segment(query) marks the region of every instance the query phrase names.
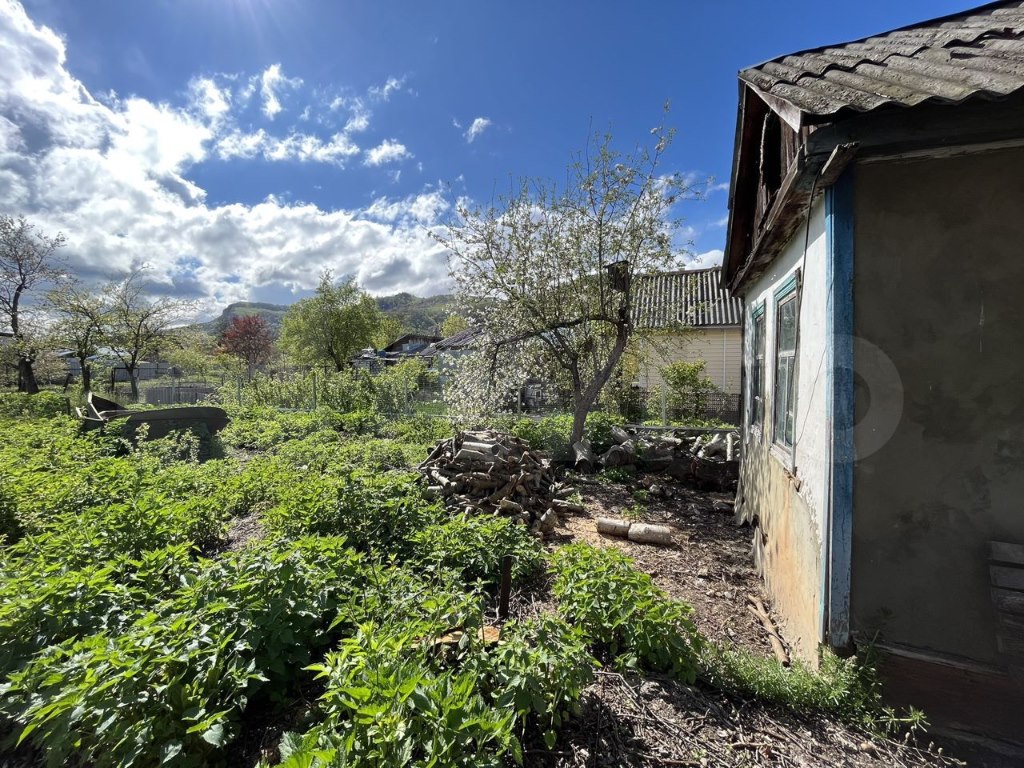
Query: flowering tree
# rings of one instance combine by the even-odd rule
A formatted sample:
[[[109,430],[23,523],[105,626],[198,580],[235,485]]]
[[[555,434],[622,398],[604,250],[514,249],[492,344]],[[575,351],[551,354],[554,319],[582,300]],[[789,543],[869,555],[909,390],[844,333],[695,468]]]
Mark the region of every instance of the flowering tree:
[[[634,309],[638,276],[676,266],[678,254],[673,250],[673,233],[680,223],[671,216],[672,205],[690,190],[678,174],[662,174],[659,167],[674,132],[659,127],[652,130],[653,147],[639,147],[627,154],[614,150],[610,135],[596,135],[570,165],[565,186],[525,179],[511,195],[484,209],[458,205],[459,220],[439,239],[451,250],[450,269],[457,286],[460,306],[470,308],[483,331],[475,358],[461,361],[456,390],[481,407],[514,398],[527,374],[563,379],[573,396],[573,443],[582,438],[586,418],[635,332]]]
[[[23,217],[16,218],[0,214],[0,314],[10,327],[17,357],[19,390],[34,393],[39,391],[32,363],[40,350],[40,329],[27,322],[24,294],[39,283],[58,279],[66,273],[57,261],[56,253],[66,242],[62,234],[51,237],[39,231]]]
[[[221,347],[226,353],[242,360],[247,366],[248,379],[251,380],[257,366],[262,365],[269,361],[273,351],[273,336],[264,318],[258,315],[234,316],[231,323],[221,336]]]

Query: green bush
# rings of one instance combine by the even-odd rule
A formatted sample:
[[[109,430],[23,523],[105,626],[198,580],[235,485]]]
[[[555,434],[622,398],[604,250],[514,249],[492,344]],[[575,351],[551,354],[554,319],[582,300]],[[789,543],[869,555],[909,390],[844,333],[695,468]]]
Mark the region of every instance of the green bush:
[[[621,668],[661,672],[691,683],[695,681],[703,643],[689,617],[693,610],[688,605],[670,598],[654,584],[650,576],[634,568],[631,560],[616,549],[598,549],[581,543],[560,548],[552,555],[551,566],[554,576],[553,590],[567,619],[583,629],[599,657],[608,658]]]
[[[498,585],[501,559],[507,555],[513,556],[513,579],[518,580],[536,571],[542,562],[542,549],[538,541],[530,535],[525,526],[508,518],[492,517],[457,517],[442,523],[431,525],[413,535],[413,558],[426,564],[450,568],[460,573],[465,581],[472,582],[479,580],[491,586]]]
[[[11,392],[0,393],[0,417],[11,418],[19,417],[42,418],[50,418],[68,415],[68,404],[64,396],[58,393],[44,390],[34,394]]]
[[[224,760],[215,756],[237,731],[240,713],[255,694],[278,699],[310,660],[310,653],[335,639],[327,630],[343,595],[357,590],[362,566],[343,540],[323,539],[261,551],[250,550],[217,562],[208,561],[169,598],[141,613],[122,633],[101,632],[47,648],[0,686],[0,712],[22,726],[19,740],[28,740],[44,751],[51,765],[82,759],[98,767],[139,765],[197,766]]]
[[[579,702],[584,689],[591,683],[596,660],[588,653],[586,637],[583,631],[554,616],[546,614],[524,623],[511,623],[503,627],[501,641],[486,657],[487,683],[497,708],[503,711],[512,710],[523,720],[533,719],[541,730],[549,749],[554,746],[558,730],[570,716],[580,714]]]
[[[381,474],[354,469],[332,476],[309,475],[303,482],[281,489],[276,504],[264,514],[263,521],[271,532],[286,536],[345,534],[352,546],[364,551],[375,550],[400,552],[414,533],[440,517],[441,511],[439,505],[424,499],[416,474],[393,472]]]
[[[545,417],[538,420],[525,418],[515,421],[511,427],[511,432],[529,443],[532,448],[546,451],[555,461],[566,461],[572,459],[574,455],[569,440],[571,435],[573,420],[571,414]],[[619,416],[602,412],[593,412],[587,415],[585,426],[585,435],[590,441],[594,451],[599,454],[608,450],[612,446],[611,431],[614,426],[621,426],[626,422]]]

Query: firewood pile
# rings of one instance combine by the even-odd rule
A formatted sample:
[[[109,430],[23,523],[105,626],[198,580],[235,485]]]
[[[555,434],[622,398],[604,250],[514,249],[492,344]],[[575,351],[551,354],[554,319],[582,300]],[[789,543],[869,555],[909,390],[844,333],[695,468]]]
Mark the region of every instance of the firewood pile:
[[[670,475],[678,480],[721,489],[733,487],[737,481],[740,456],[739,432],[726,430],[690,430],[683,428],[666,433],[630,432],[616,426],[611,433],[613,443],[607,451],[599,456],[595,455],[588,441],[584,440],[574,445],[576,469],[583,472],[620,467],[638,469],[646,472]]]
[[[472,515],[491,514],[516,518],[536,531],[544,533],[552,531],[557,523],[559,512],[579,512],[583,509],[567,500],[575,489],[557,482],[550,460],[531,450],[526,442],[512,435],[488,430],[461,432],[452,438],[438,443],[427,458],[418,468],[426,483],[428,495],[442,499],[450,510]]]

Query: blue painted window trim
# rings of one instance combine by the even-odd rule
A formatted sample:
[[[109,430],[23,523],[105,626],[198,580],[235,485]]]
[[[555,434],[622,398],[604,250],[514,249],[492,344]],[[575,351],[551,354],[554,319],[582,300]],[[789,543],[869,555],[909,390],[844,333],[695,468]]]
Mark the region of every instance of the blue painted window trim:
[[[854,435],[855,413],[854,380],[854,294],[853,290],[855,241],[854,232],[854,165],[850,165],[833,186],[826,191],[826,283],[828,287],[826,311],[828,349],[827,382],[829,423],[831,427],[831,461],[824,560],[825,564],[821,611],[825,642],[834,647],[846,647],[850,640],[850,606],[854,497]]]
[[[784,282],[774,290],[773,295],[776,305],[790,293],[796,290],[799,280],[799,270],[797,270]]]
[[[762,300],[759,304],[755,305],[751,313],[751,317],[755,320],[761,316],[764,315],[766,307],[766,302]]]

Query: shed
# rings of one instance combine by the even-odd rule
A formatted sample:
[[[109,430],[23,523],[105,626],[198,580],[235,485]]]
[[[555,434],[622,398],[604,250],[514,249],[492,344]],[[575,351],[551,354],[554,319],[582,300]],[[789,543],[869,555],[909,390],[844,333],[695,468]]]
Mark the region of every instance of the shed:
[[[755,552],[789,640],[800,655],[813,661],[820,645],[841,649],[876,643],[891,700],[921,706],[937,726],[1020,740],[1024,731],[1024,449],[1024,258],[1024,3],[995,3],[855,41],[783,56],[740,72],[737,127],[723,283],[744,301],[744,461],[737,498],[738,514],[755,526]]]

